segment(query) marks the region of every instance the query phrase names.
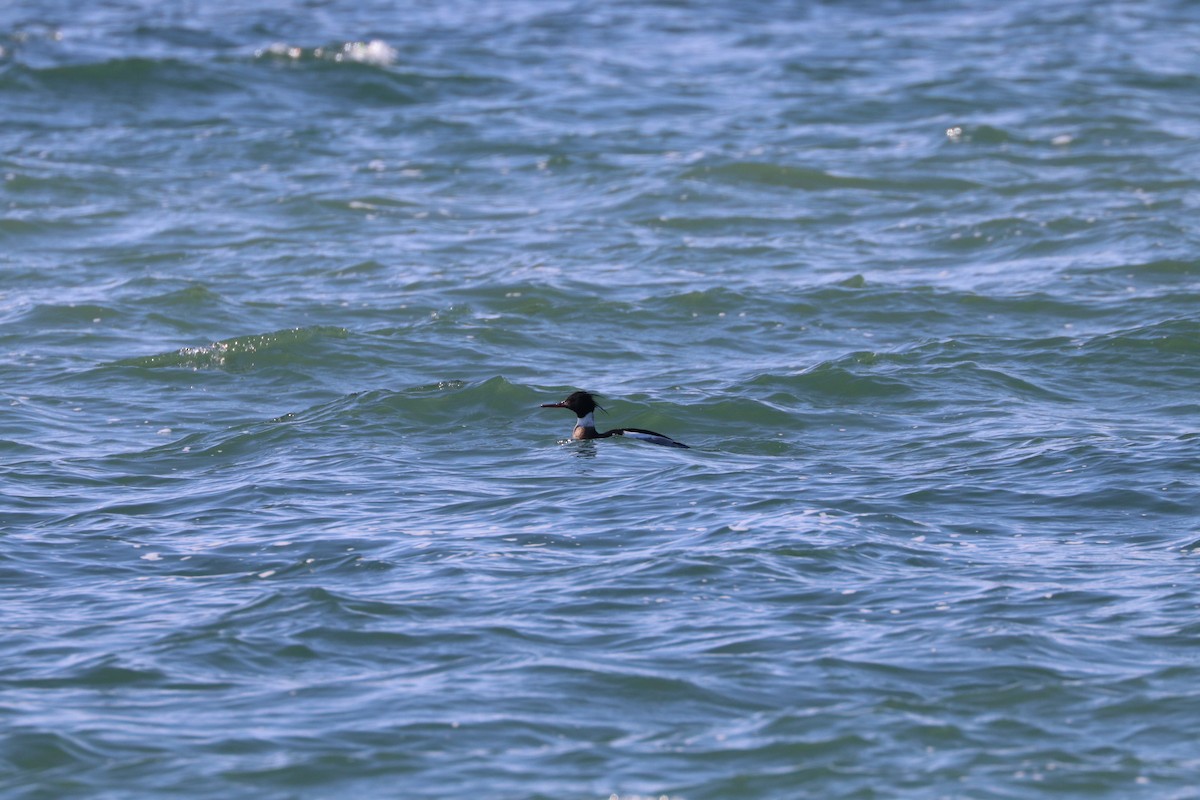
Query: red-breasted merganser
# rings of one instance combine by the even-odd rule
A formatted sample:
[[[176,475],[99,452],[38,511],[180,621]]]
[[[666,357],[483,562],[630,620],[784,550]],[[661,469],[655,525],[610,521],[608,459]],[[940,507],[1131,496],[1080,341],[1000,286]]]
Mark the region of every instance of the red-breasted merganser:
[[[542,404],[541,408],[565,408],[574,412],[577,417],[571,438],[577,440],[605,438],[616,436],[622,436],[640,439],[662,445],[684,448],[688,446],[660,433],[638,428],[618,428],[601,433],[595,428],[593,415],[596,408],[601,408],[590,393],[585,391],[576,391],[560,402]]]

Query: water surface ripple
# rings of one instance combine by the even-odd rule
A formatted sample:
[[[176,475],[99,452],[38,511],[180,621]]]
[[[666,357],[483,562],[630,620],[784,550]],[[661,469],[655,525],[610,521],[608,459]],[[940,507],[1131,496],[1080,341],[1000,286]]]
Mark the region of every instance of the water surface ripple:
[[[774,798],[1191,798],[1200,759],[1199,561],[1200,185],[1200,9],[1186,2],[932,3],[524,2],[219,4],[16,0],[0,10],[0,400],[0,794],[7,798],[249,797]],[[623,440],[569,443],[570,414],[537,408],[577,388],[601,394],[603,426],[658,429],[692,446],[683,451]]]

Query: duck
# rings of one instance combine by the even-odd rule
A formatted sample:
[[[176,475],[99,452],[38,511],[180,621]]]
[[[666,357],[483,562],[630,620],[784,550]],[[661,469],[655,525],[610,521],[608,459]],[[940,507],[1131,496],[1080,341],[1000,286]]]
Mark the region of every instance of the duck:
[[[660,445],[687,449],[689,446],[661,433],[639,428],[618,428],[602,432],[596,429],[594,421],[594,413],[596,409],[604,410],[596,401],[592,393],[585,391],[575,391],[559,402],[541,404],[540,408],[563,408],[572,411],[577,416],[571,436],[571,440],[585,440],[609,438],[616,436],[638,439]]]

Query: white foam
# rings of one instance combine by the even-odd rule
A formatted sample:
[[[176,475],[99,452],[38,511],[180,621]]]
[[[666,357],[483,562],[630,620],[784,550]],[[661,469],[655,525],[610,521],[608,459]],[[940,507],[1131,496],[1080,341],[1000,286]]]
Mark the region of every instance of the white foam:
[[[398,57],[398,53],[395,48],[380,40],[373,40],[366,43],[358,42],[349,42],[343,45],[342,53],[335,57],[335,60],[344,60],[381,66],[385,66],[395,63]]]
[[[379,66],[390,66],[398,60],[398,51],[381,40],[372,40],[367,42],[352,41],[343,43],[340,47],[332,48],[318,47],[310,50],[282,43],[275,43],[264,49],[257,50],[256,55],[260,57],[268,55],[299,60],[309,57],[332,60],[336,62],[346,62],[361,63]]]

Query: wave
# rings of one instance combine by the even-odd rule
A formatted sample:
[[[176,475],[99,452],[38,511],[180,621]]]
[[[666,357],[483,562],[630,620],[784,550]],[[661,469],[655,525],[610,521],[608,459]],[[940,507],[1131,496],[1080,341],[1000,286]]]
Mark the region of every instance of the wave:
[[[206,94],[238,88],[239,84],[228,72],[208,62],[195,62],[174,58],[155,58],[132,55],[102,61],[39,67],[19,67],[12,70],[0,84],[3,88],[49,91],[59,95],[94,100],[102,97],[110,101],[138,102],[148,92],[187,92],[193,94]]]
[[[736,183],[746,183],[814,191],[822,191],[848,189],[875,191],[884,191],[900,189],[916,189],[948,191],[970,191],[980,188],[978,183],[959,178],[925,175],[908,182],[837,174],[827,171],[773,163],[744,161],[718,165],[708,165],[689,168],[682,173],[681,178]]]
[[[1085,354],[1094,352],[1118,355],[1141,356],[1148,354],[1161,354],[1167,356],[1180,356],[1179,364],[1194,369],[1200,367],[1188,357],[1200,353],[1200,319],[1190,318],[1173,318],[1120,330],[1098,334],[1090,338],[1081,345]],[[1155,364],[1146,363],[1139,365],[1139,369],[1152,368]]]
[[[432,101],[446,94],[471,96],[495,92],[503,78],[432,67],[406,67],[400,64],[396,49],[381,41],[348,41],[326,46],[306,47],[279,44],[259,49],[249,57],[228,54],[224,48],[197,51],[179,48],[114,55],[105,59],[62,64],[30,65],[16,60],[0,69],[0,91],[33,96],[32,101],[49,95],[84,105],[101,102],[139,108],[150,104],[223,117],[235,116],[244,123],[249,102],[255,111],[292,108],[311,103],[313,95],[341,104],[396,106]],[[274,101],[267,106],[258,97],[269,90]],[[231,97],[236,105],[226,104]]]
[[[396,49],[382,40],[372,40],[367,42],[357,41],[348,41],[332,46],[324,46],[307,48],[279,43],[255,51],[255,57],[261,59],[279,59],[293,61],[311,60],[338,63],[357,63],[375,66],[390,66],[398,62],[399,55]]]
[[[265,334],[241,336],[218,341],[206,346],[188,347],[166,353],[122,359],[111,363],[115,366],[152,369],[179,368],[197,370],[216,369],[234,372],[242,372],[307,360],[314,346],[328,339],[347,339],[351,333],[345,328],[330,326],[287,329]]]

